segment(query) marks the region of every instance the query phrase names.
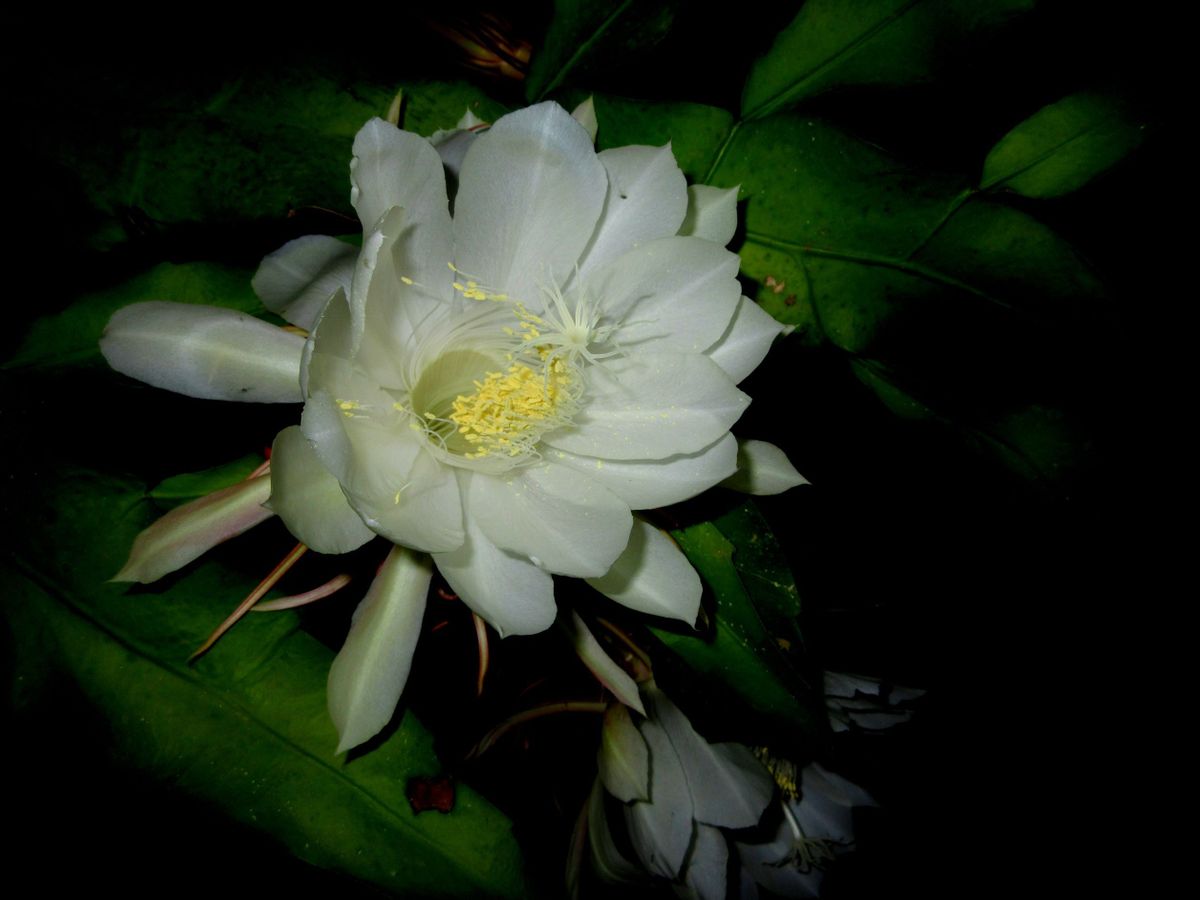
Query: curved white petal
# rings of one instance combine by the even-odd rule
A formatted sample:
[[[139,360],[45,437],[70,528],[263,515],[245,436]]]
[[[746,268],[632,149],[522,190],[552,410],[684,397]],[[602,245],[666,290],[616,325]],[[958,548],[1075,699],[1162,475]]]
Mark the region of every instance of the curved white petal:
[[[141,532],[136,538],[127,561],[111,581],[150,583],[188,564],[216,545],[240,534],[272,516],[274,512],[263,506],[270,492],[270,478],[265,475],[238,483],[188,503],[170,511]]]
[[[493,290],[521,300],[533,308],[542,307],[538,284],[562,283],[572,272],[592,234],[602,208],[608,181],[585,129],[558,105],[547,102],[504,116],[473,143],[463,164],[455,206],[455,261],[460,270]]]
[[[321,463],[298,426],[291,426],[279,432],[272,446],[269,508],[278,514],[287,528],[298,540],[317,552],[332,554],[346,553],[358,548],[375,536],[349,504],[337,480]]]
[[[702,238],[725,247],[732,239],[737,227],[737,200],[739,188],[724,189],[702,184],[688,186],[688,209],[678,233]]]
[[[782,333],[787,333],[789,329],[760,308],[758,304],[743,295],[739,301],[732,320],[725,332],[705,353],[725,371],[735,383],[739,383],[752,372],[762,362],[776,337]]]
[[[627,544],[632,524],[632,516],[627,506],[599,484],[563,466],[547,464],[497,476],[471,474],[467,491],[471,515],[490,539],[500,548],[524,555],[550,572],[581,577],[600,575],[607,571]]]
[[[722,483],[726,487],[753,495],[771,495],[781,493],[795,486],[810,483],[794,467],[780,448],[768,442],[753,440],[741,440],[738,445],[737,472]]]
[[[527,560],[501,550],[485,535],[473,520],[468,509],[464,518],[465,539],[457,550],[433,555],[437,567],[452,589],[473,610],[495,627],[501,637],[538,633],[552,626],[556,615],[552,576]]]
[[[658,508],[690,499],[735,473],[737,469],[737,440],[728,432],[714,443],[695,453],[678,455],[656,460],[613,460],[582,456],[552,449],[549,454],[554,461],[578,470],[602,484],[630,506],[633,510]]]
[[[639,244],[676,234],[687,208],[687,185],[668,144],[662,147],[630,146],[602,151],[598,156],[607,173],[608,187],[604,203],[595,232],[579,263],[579,273],[585,280],[590,273],[618,258]]]
[[[774,783],[771,776],[745,745],[731,743],[711,744],[696,732],[687,717],[660,691],[651,687],[646,690],[651,712],[662,724],[679,759],[690,789],[696,819],[707,824],[737,829],[757,825],[774,792]]]
[[[425,452],[424,444],[399,416],[373,415],[370,409],[346,408],[326,393],[314,394],[306,404],[300,425],[321,461],[337,478],[352,505],[370,529],[398,544],[430,552],[445,552],[459,548],[464,539],[461,501],[454,475]]]
[[[670,236],[651,241],[630,250],[582,281],[584,291],[595,298],[608,318],[622,323],[612,339],[622,351],[671,349],[698,353],[713,345],[725,332],[736,310],[741,288],[736,279],[740,258],[717,245],[695,237]]]
[[[451,261],[453,238],[442,159],[426,139],[402,130],[380,119],[371,119],[359,132],[354,141],[351,168],[351,201],[358,213],[365,233],[372,231],[384,214],[394,207],[404,208],[406,225],[398,255],[397,268],[441,297],[448,288],[451,276],[446,264]]]
[[[728,869],[729,864],[727,840],[719,829],[698,822],[695,842],[690,852],[683,882],[689,890],[688,896],[701,900],[725,900],[727,893]]]
[[[600,878],[609,882],[632,881],[646,879],[643,870],[624,856],[613,837],[609,826],[605,808],[605,792],[598,777],[589,796],[587,813],[588,821],[588,836],[592,864]]]
[[[300,402],[299,372],[304,341],[301,337],[240,312],[216,307],[153,301],[133,304],[117,311],[111,318],[100,341],[101,351],[113,369],[152,385],[197,398],[261,402]]]
[[[695,625],[702,593],[702,586],[699,576],[669,536],[640,518],[635,518],[628,545],[607,573],[601,577],[588,579],[590,585],[614,601],[643,613],[678,619],[689,625]]]
[[[660,352],[610,359],[588,370],[589,380],[583,409],[575,418],[572,426],[549,433],[543,440],[553,447],[577,454],[616,460],[660,459],[700,451],[722,437],[748,406],[750,398],[736,388],[722,369],[702,355]]]
[[[311,330],[326,303],[338,289],[349,290],[358,248],[332,237],[321,235],[309,235],[290,241],[263,259],[251,282],[253,289],[266,307],[300,328]]]
[[[405,685],[420,632],[432,570],[431,560],[401,547],[394,547],[356,611],[345,643],[333,662],[328,678],[327,693],[329,712],[339,734],[338,754],[350,749],[375,736],[390,721]]]
[[[682,869],[687,851],[691,843],[694,823],[691,796],[682,766],[665,730],[652,719],[641,722],[640,729],[649,748],[651,763],[650,802],[636,802],[626,810],[626,819],[631,840],[640,859],[648,870],[674,881]]]
[[[421,326],[446,311],[446,302],[411,276],[412,264],[407,258],[414,246],[408,236],[411,229],[411,216],[403,209],[395,207],[386,212],[374,228],[364,238],[363,247],[355,267],[349,299],[352,357],[384,387],[400,387],[403,383],[404,359],[411,346],[411,339]],[[444,260],[440,273],[451,274]]]
[[[565,626],[570,634],[577,654],[585,665],[592,673],[620,702],[644,715],[646,713],[636,682],[608,653],[598,641],[578,614],[572,611],[570,618],[565,621]]]
[[[597,760],[600,778],[608,792],[623,802],[650,801],[650,758],[646,741],[635,725],[625,704],[610,704],[605,714]]]

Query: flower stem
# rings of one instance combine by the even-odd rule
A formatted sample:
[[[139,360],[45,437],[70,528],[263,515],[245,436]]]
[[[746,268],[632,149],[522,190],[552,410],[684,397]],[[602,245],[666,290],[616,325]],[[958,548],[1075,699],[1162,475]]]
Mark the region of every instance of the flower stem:
[[[592,701],[561,701],[532,708],[510,717],[487,733],[471,752],[467,754],[467,758],[474,758],[483,754],[511,729],[523,723],[547,716],[561,713],[580,712],[603,714],[608,706],[606,702]]]
[[[482,696],[484,683],[489,665],[489,639],[485,620],[476,613],[472,613],[478,645],[479,663],[477,681],[477,696]]]
[[[327,582],[306,592],[274,600],[259,603],[252,608],[250,612],[270,612],[296,608],[319,600],[332,595],[350,583],[352,576],[342,573]]]
[[[203,655],[266,594],[303,555],[309,548],[302,543],[298,543],[271,572],[235,609],[188,659],[188,663],[192,664]]]

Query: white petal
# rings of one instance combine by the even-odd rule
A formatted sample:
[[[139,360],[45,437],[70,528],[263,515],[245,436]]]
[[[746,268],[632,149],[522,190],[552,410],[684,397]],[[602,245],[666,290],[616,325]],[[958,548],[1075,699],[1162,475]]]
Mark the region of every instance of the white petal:
[[[583,126],[594,144],[598,133],[598,124],[593,97],[589,96],[572,111],[572,117]]]
[[[663,532],[639,518],[635,518],[628,545],[607,573],[599,578],[587,579],[590,585],[613,600],[640,612],[677,619],[694,626],[698,612],[702,590],[700,578],[671,538]]]
[[[502,637],[538,633],[550,627],[556,617],[552,577],[528,561],[499,549],[486,536],[472,519],[468,510],[464,518],[465,538],[458,550],[435,554],[434,558],[439,570],[452,588],[471,609],[492,624]]]
[[[420,631],[432,572],[432,562],[427,558],[400,547],[394,547],[355,613],[346,642],[332,664],[327,689],[329,711],[339,734],[338,753],[343,752],[368,740],[385,727],[391,719],[406,682]]]
[[[778,494],[798,485],[809,483],[792,465],[782,450],[768,442],[753,440],[740,440],[738,445],[737,472],[723,482],[723,486],[754,495],[769,495]]]
[[[645,739],[634,724],[624,704],[609,704],[605,714],[598,757],[598,765],[600,777],[609,793],[623,802],[646,801],[650,800],[650,763],[649,752]]]
[[[721,369],[704,356],[665,352],[613,358],[589,369],[589,382],[583,410],[575,417],[573,426],[549,433],[543,440],[557,449],[605,459],[632,460],[659,459],[698,452],[721,438],[744,411],[750,398],[737,389]]]
[[[404,208],[406,222],[398,266],[403,273],[437,293],[449,284],[450,274],[446,264],[451,260],[453,238],[442,160],[428,141],[379,119],[372,119],[360,130],[354,141],[351,169],[351,200],[359,214],[365,233],[370,232],[392,207]]]
[[[358,248],[332,237],[321,235],[309,235],[290,241],[263,259],[251,283],[254,290],[266,307],[302,329],[311,330],[327,301],[339,288],[348,292]]]
[[[701,184],[688,186],[688,210],[679,231],[680,235],[690,235],[704,239],[725,247],[732,239],[737,227],[737,199],[740,188],[723,189]]]
[[[128,559],[113,581],[149,583],[188,564],[216,545],[240,534],[275,514],[263,506],[270,493],[270,478],[265,475],[238,483],[173,509],[141,532],[135,540]]]
[[[627,544],[633,519],[627,506],[599,484],[563,466],[547,464],[500,476],[473,474],[469,483],[469,507],[484,532],[499,547],[528,557],[550,572],[581,577],[595,576],[606,572]]]
[[[621,882],[646,878],[642,870],[623,855],[612,835],[608,822],[605,807],[605,793],[597,777],[588,801],[588,832],[593,866],[601,879],[610,882]]]
[[[340,554],[357,549],[375,536],[349,504],[337,480],[321,463],[298,426],[291,426],[279,432],[273,444],[271,459],[271,494],[268,506],[278,514],[289,531],[300,541],[319,553]]]
[[[698,238],[670,236],[637,246],[583,280],[584,291],[595,296],[609,318],[623,322],[613,339],[623,351],[671,349],[700,353],[720,339],[734,316],[741,290],[736,278],[740,259],[718,245]]]
[[[412,229],[411,214],[399,208],[391,208],[364,239],[363,248],[356,265],[349,298],[353,358],[383,387],[395,388],[403,385],[404,359],[411,339],[421,326],[447,310],[446,302],[434,293],[421,287],[410,275],[414,268],[410,255],[414,247],[408,236]],[[450,276],[448,267],[444,263],[438,272]]]
[[[745,745],[731,743],[711,744],[696,732],[687,718],[660,690],[649,688],[646,697],[652,701],[651,714],[657,717],[666,731],[678,756],[690,788],[696,819],[707,824],[737,829],[757,825],[773,794],[774,783],[770,775]]]
[[[695,453],[679,455],[657,460],[605,460],[571,454],[561,450],[549,451],[553,460],[581,471],[602,484],[634,509],[653,509],[684,501],[699,494],[733,474],[737,468],[737,440],[727,432],[713,444]]]
[[[800,860],[790,858],[794,848],[794,835],[785,816],[781,821],[776,833],[769,842],[753,844],[737,842],[738,854],[745,869],[749,871],[758,884],[781,897],[802,898],[818,898],[825,870],[808,864],[801,872]]]
[[[114,313],[100,342],[101,351],[113,369],[157,387],[200,398],[261,402],[299,402],[301,398],[299,378],[303,338],[243,313],[216,307],[151,301],[128,306]]]
[[[461,503],[455,476],[427,453],[422,442],[399,416],[375,415],[368,409],[342,409],[331,396],[321,393],[309,398],[301,420],[301,428],[326,468],[336,476],[352,505],[370,529],[396,543],[434,553],[457,549],[464,540]]]
[[[676,234],[688,205],[686,181],[668,145],[661,147],[629,146],[603,151],[597,156],[607,172],[608,187],[603,208],[593,236],[580,261],[580,274],[585,280],[590,273],[618,258],[639,244]]]
[[[652,720],[646,720],[639,726],[650,750],[651,768],[651,803],[635,802],[625,813],[631,839],[638,856],[649,871],[672,880],[679,875],[692,838],[693,823],[691,795],[678,757],[664,729]]]
[[[540,308],[539,284],[562,283],[572,272],[592,234],[606,195],[607,178],[585,129],[556,104],[547,102],[502,117],[472,145],[464,161],[455,208],[455,261],[459,268],[491,289]]]
[[[571,635],[576,653],[596,678],[622,703],[645,715],[645,711],[636,682],[604,649],[576,612],[572,612],[566,626]]]
[[[702,900],[725,900],[727,893],[728,869],[728,848],[724,835],[716,828],[702,824],[697,824],[696,838],[690,854],[684,878],[689,896]]]
[[[762,362],[776,337],[790,330],[760,308],[757,303],[744,296],[740,298],[730,325],[718,341],[706,350],[706,354],[724,370],[735,383],[739,383],[752,372]]]

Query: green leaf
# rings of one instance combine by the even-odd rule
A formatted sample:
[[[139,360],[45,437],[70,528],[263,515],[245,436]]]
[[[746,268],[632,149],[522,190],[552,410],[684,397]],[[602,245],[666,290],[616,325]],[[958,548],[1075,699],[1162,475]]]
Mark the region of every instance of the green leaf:
[[[742,107],[744,118],[760,118],[835,87],[867,85],[904,85],[926,80],[933,75],[941,55],[960,46],[975,31],[997,23],[1033,6],[1032,0],[854,0],[807,0],[794,20],[779,35],[768,52],[754,65],[743,92]]]
[[[800,607],[794,581],[775,538],[753,505],[749,502],[711,522],[700,523],[672,533],[715,596],[712,633],[709,638],[654,628],[655,635],[712,690],[732,693],[749,708],[791,730],[810,732],[821,727],[818,711],[821,689],[813,687],[803,670],[803,650],[795,619]]]
[[[325,683],[333,652],[297,628],[292,613],[250,616],[195,667],[186,665],[187,654],[246,590],[244,579],[209,561],[165,587],[133,592],[104,581],[138,531],[157,514],[137,484],[77,471],[63,474],[48,489],[43,513],[20,539],[16,559],[11,559],[4,613],[21,649],[15,676],[55,667],[107,720],[114,751],[122,761],[224,810],[231,817],[268,833],[304,861],[359,877],[390,891],[412,895],[524,895],[520,859],[507,819],[468,788],[458,784],[452,813],[414,815],[405,796],[407,777],[440,774],[431,737],[411,714],[402,716],[396,732],[374,750],[346,761],[335,756],[336,735],[325,706]]]
[[[1061,484],[1079,471],[1087,455],[1089,444],[1084,431],[1067,411],[1042,404],[1029,404],[1006,409],[990,410],[942,396],[936,390],[924,389],[904,383],[895,371],[876,361],[857,359],[852,361],[852,368],[858,379],[876,395],[893,414],[908,420],[925,422],[942,429],[967,448],[1029,481],[1047,486]]]
[[[968,329],[963,338],[986,337],[998,317],[1061,324],[1077,312],[1078,301],[1101,294],[1096,277],[1065,241],[1031,217],[977,197],[956,178],[922,173],[817,119],[786,114],[735,126],[705,181],[725,188],[740,184],[745,203],[746,240],[741,252],[743,271],[762,285],[756,299],[771,315],[808,333],[827,336],[836,345],[855,354],[878,355],[881,346],[906,344],[913,332],[911,322],[931,322],[944,315]]]
[[[1124,106],[1113,98],[1097,93],[1084,92],[1074,94],[1043,108],[1005,135],[990,152],[985,160],[980,186],[984,190],[1005,188],[1032,198],[1058,197],[1078,189],[1109,169],[1139,146],[1145,128],[1135,121]]]
[[[685,175],[693,182],[703,182],[717,154],[733,128],[735,118],[728,111],[715,107],[693,103],[668,103],[632,100],[604,95],[594,95],[594,101],[599,125],[597,148],[602,150],[634,144],[659,146],[670,142],[676,159]]]
[[[654,2],[626,0],[555,0],[553,17],[542,47],[535,51],[526,84],[526,96],[531,102],[544,99],[555,90],[566,85],[583,83],[589,76],[627,63],[631,55],[648,52],[667,37],[675,20],[678,8],[684,5],[678,0],[661,0]]]
[[[135,229],[160,229],[184,226],[212,227],[283,220],[292,210],[309,207],[347,212],[347,231],[358,230],[349,206],[349,166],[354,135],[370,117],[385,115],[398,89],[405,92],[405,128],[425,135],[453,125],[468,106],[485,120],[493,120],[504,110],[476,88],[459,82],[351,83],[314,69],[284,68],[208,84],[201,80],[182,89],[128,84],[112,79],[100,83],[85,108],[67,127],[56,127],[43,152],[64,180],[75,183],[87,204],[99,215],[91,243],[104,250],[129,238],[128,221],[136,222]],[[130,93],[140,97],[136,115],[128,111]],[[74,96],[63,105],[77,106]]]
[[[250,286],[251,272],[208,263],[191,263],[179,265],[163,263],[115,288],[84,296],[60,313],[36,321],[14,356],[3,365],[8,368],[75,366],[102,363],[99,339],[112,314],[124,306],[141,301],[160,300],[221,306],[253,314],[264,314],[265,310]]]
[[[164,507],[169,508],[194,500],[244,480],[263,463],[262,457],[255,455],[247,455],[229,463],[194,472],[169,477],[150,490],[148,496]]]

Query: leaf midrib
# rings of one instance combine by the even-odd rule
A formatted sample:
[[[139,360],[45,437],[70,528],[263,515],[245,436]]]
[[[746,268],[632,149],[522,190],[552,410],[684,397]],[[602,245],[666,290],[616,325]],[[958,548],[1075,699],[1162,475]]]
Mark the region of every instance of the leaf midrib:
[[[801,77],[782,90],[777,92],[753,110],[743,110],[743,118],[748,119],[760,118],[771,113],[788,102],[802,87],[839,61],[843,57],[856,51],[875,36],[893,25],[924,0],[910,0],[907,4],[873,25]]]
[[[1053,145],[1036,156],[1023,167],[1012,170],[1007,174],[988,182],[981,182],[981,190],[987,190],[998,185],[1004,185],[1025,174],[1045,162],[1065,147],[1095,131],[1101,127],[1101,123],[1094,123]]]
[[[315,767],[322,774],[346,785],[370,807],[375,809],[436,854],[452,862],[460,871],[471,871],[470,865],[457,855],[448,854],[444,848],[421,830],[414,828],[412,820],[401,815],[347,775],[266,723],[235,694],[218,691],[201,680],[189,677],[154,656],[140,644],[89,613],[70,598],[69,592],[52,578],[18,556],[9,553],[8,562],[36,587],[54,599],[71,614],[87,623],[119,646],[192,689],[198,690],[218,706],[231,706],[248,721]],[[487,891],[489,882],[473,877],[474,881]]]
[[[624,0],[619,7],[610,14],[591,35],[588,39],[581,43],[574,53],[558,70],[554,77],[538,94],[538,100],[542,100],[558,87],[565,77],[576,64],[580,57],[586,54],[591,48],[605,33],[616,19],[620,17],[634,1],[632,0]]]

